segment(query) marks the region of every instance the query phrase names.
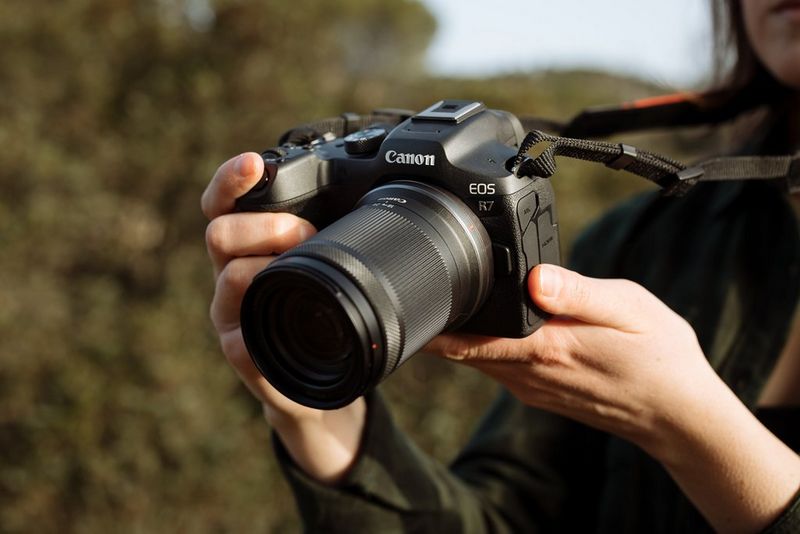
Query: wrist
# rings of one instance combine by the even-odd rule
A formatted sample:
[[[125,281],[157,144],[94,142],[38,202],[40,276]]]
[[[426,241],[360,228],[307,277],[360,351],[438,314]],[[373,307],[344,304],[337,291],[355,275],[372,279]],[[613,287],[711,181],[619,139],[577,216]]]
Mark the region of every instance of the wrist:
[[[797,492],[800,481],[800,457],[765,428],[725,384],[718,378],[706,383],[693,394],[681,397],[684,402],[675,403],[674,409],[662,416],[659,431],[654,433],[655,438],[642,448],[661,463],[685,494],[701,512],[717,531],[759,532],[776,519]]]
[[[278,437],[295,463],[308,475],[322,483],[334,484],[343,478],[356,461],[366,420],[366,403],[362,397],[347,406],[337,410],[315,412],[313,416],[295,417],[267,417]],[[265,415],[270,409],[265,406]]]
[[[635,441],[637,445],[668,469],[678,469],[687,462],[692,463],[695,456],[697,447],[706,444],[723,430],[741,420],[742,412],[749,415],[749,411],[710,367],[695,372],[691,379],[684,381],[678,387],[671,387],[663,402],[659,403],[660,408],[654,411],[648,431],[641,434],[641,439]]]

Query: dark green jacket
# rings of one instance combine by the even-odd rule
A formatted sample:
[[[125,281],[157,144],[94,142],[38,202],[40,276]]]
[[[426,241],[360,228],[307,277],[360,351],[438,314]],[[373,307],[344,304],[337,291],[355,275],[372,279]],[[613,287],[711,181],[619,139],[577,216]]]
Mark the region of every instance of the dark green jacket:
[[[368,397],[368,418],[359,461],[336,489],[317,484],[297,469],[276,439],[276,451],[296,497],[307,532],[404,532],[469,533],[535,532],[674,533],[710,531],[709,527],[659,464],[630,443],[553,414],[524,406],[508,394],[501,395],[461,454],[449,467],[434,461],[419,449],[395,426],[379,394]],[[783,193],[760,183],[699,184],[686,198],[663,198],[654,193],[640,196],[608,214],[581,237],[572,256],[572,268],[593,277],[626,277],[645,286],[693,325],[706,355],[725,381],[747,405],[752,407],[786,340],[800,287],[800,243],[797,220]],[[796,498],[782,517],[767,530],[771,533],[800,532],[800,505]]]

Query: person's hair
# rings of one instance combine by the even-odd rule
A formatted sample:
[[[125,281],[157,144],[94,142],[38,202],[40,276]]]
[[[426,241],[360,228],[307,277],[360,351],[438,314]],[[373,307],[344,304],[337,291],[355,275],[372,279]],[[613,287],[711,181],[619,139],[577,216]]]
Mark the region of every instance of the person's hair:
[[[740,0],[712,0],[711,6],[712,12],[714,76],[714,80],[720,88],[736,89],[740,90],[758,82],[763,83],[771,77],[758,59],[747,37]]]
[[[711,0],[714,47],[714,84],[712,89],[705,94],[706,101],[712,105],[734,105],[743,109],[762,108],[756,125],[750,132],[750,142],[742,150],[766,153],[783,153],[791,151],[797,143],[798,117],[796,106],[797,95],[795,91],[785,86],[775,79],[759,59],[747,35],[741,4],[741,0]]]

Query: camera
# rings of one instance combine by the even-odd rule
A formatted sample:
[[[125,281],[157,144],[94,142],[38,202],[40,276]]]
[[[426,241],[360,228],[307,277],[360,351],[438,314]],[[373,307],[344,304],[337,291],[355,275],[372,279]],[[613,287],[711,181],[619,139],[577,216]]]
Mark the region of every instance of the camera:
[[[308,220],[321,229],[315,236],[281,255],[254,278],[244,296],[241,311],[242,334],[255,365],[274,387],[292,400],[313,408],[330,409],[345,406],[379,383],[438,334],[446,330],[501,337],[525,337],[538,328],[547,317],[528,297],[526,274],[538,263],[560,264],[557,216],[553,190],[548,178],[517,177],[510,167],[525,134],[519,119],[509,112],[489,109],[479,101],[443,100],[395,125],[377,123],[344,136],[316,135],[264,151],[265,172],[259,183],[237,201],[238,211],[290,212]]]

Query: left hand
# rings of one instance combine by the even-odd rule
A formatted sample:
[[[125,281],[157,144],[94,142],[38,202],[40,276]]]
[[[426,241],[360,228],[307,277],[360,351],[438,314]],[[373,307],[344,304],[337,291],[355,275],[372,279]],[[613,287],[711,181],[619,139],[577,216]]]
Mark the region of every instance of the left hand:
[[[632,441],[657,458],[669,452],[669,429],[676,426],[675,418],[700,413],[696,407],[712,401],[708,396],[719,394],[722,383],[708,363],[689,324],[643,287],[631,281],[593,279],[554,265],[538,265],[528,277],[528,289],[534,303],[555,316],[532,335],[521,340],[446,333],[434,339],[424,350],[472,365],[497,380],[524,403],[557,413]]]

